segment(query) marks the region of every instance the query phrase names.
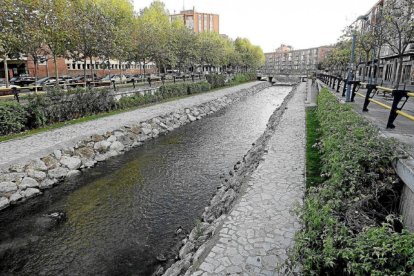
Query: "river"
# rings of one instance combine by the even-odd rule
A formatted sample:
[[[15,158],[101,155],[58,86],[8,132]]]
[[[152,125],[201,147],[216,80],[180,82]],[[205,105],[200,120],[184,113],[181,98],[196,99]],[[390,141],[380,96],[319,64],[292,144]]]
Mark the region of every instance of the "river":
[[[184,233],[189,232],[194,226],[220,183],[220,175],[227,172],[239,161],[265,129],[269,117],[280,104],[291,89],[290,87],[270,87],[255,95],[246,98],[220,111],[146,143],[142,146],[98,165],[50,190],[45,191],[43,196],[30,200],[26,203],[0,212],[0,275],[151,275],[159,263],[156,257],[161,254],[167,257],[175,255],[174,247],[181,237],[176,235],[176,229],[183,229]],[[66,214],[66,220],[56,225],[49,224],[44,215],[59,212]]]

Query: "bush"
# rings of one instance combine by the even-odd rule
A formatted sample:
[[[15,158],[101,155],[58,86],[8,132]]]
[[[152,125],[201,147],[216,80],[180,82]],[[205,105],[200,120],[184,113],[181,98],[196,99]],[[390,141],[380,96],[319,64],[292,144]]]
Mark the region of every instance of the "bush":
[[[5,102],[0,104],[0,135],[6,135],[12,133],[16,133],[21,131],[25,128],[27,120],[27,115],[26,111],[24,107],[18,103],[14,102]]]
[[[239,73],[241,74],[236,74],[232,82],[235,83],[242,83],[250,81],[256,80],[257,77],[255,73]]]
[[[206,82],[200,82],[196,83],[189,82],[185,83],[168,84],[164,85],[159,88],[159,93],[152,95],[148,94],[143,96],[138,94],[131,97],[124,97],[119,100],[118,105],[119,108],[128,108],[142,105],[155,102],[165,99],[167,99],[187,95],[200,93],[205,92],[211,90],[210,84]]]
[[[110,94],[109,90],[86,90],[81,88],[70,92],[65,92],[58,88],[53,88],[45,94],[28,97],[29,103],[27,107],[30,115],[30,123],[29,127],[38,127],[43,125],[75,119],[90,115],[113,110],[116,106],[115,99]]]
[[[379,136],[378,131],[353,111],[351,106],[339,103],[334,96],[324,89],[318,99],[317,117],[320,127],[320,138],[319,149],[322,165],[322,182],[308,189],[300,215],[305,228],[295,236],[296,243],[292,258],[293,262],[301,261],[304,274],[353,275],[386,274],[408,275],[413,271],[414,255],[414,235],[402,230],[402,223],[397,218],[401,185],[391,165],[396,151],[394,143]]]
[[[208,74],[210,75],[206,75],[206,79],[213,89],[223,87],[225,86],[225,79],[226,81],[225,75],[221,74]]]

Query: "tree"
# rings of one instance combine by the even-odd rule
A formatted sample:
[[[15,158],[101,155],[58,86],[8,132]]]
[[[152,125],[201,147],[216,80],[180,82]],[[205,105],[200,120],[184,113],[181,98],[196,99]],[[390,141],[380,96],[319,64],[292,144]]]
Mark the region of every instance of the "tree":
[[[176,64],[180,72],[181,71],[186,71],[190,67],[194,67],[198,60],[198,54],[197,50],[198,46],[198,42],[196,34],[191,30],[186,27],[182,21],[177,20],[172,23],[170,38],[171,38],[170,44],[173,50],[173,53],[169,62],[171,67],[174,68]]]
[[[57,58],[65,55],[71,48],[71,43],[72,33],[75,28],[73,18],[70,12],[72,9],[72,2],[64,0],[45,0],[39,1],[38,8],[39,15],[44,21],[42,24],[42,30],[45,37],[45,42],[49,49],[53,57],[56,82],[58,85],[58,75]]]
[[[414,22],[413,18],[414,6],[414,0],[388,0],[384,2],[383,13],[383,19],[384,25],[383,29],[384,35],[384,42],[398,58],[398,64],[397,69],[395,72],[394,85],[394,89],[398,89],[401,79],[402,73],[403,57],[406,50],[410,43],[414,42]]]
[[[20,18],[27,13],[25,13],[25,1],[21,0],[4,0],[0,6],[0,55],[3,59],[4,65],[4,70],[6,83],[6,87],[10,86],[9,85],[9,81],[7,59],[10,57],[19,53],[21,46],[21,36],[24,32],[24,21]]]
[[[222,37],[218,34],[214,32],[204,32],[199,34],[199,47],[200,45],[199,51],[200,61],[203,69],[205,65],[214,66],[214,67],[223,65],[224,55],[225,55],[224,46],[224,41]]]

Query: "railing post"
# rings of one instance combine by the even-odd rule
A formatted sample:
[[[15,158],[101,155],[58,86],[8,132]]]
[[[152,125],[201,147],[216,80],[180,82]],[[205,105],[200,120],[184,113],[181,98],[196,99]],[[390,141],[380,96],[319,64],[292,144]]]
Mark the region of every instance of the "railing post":
[[[357,89],[357,87],[359,91],[360,81],[352,81],[353,87],[352,89],[351,102],[354,102],[354,100],[356,93]]]
[[[343,97],[345,97],[347,87],[348,83],[348,80],[347,79],[343,79],[344,86],[343,84],[342,98]]]
[[[368,108],[367,108],[370,102],[369,99],[373,97],[373,95],[371,96],[373,90],[375,95],[376,85],[372,84],[367,84],[366,89],[367,87],[367,90],[365,98],[363,107],[363,111],[365,112],[369,111]]]
[[[391,128],[391,129],[395,128],[395,125],[393,123],[397,117],[398,115],[397,111],[401,110],[407,101],[408,99],[408,94],[407,96],[408,91],[406,90],[393,90],[392,92],[393,98],[393,102],[389,117],[387,124],[387,128]],[[404,96],[406,98],[404,102],[400,107],[398,106]]]
[[[341,76],[340,78],[339,76],[338,80],[336,92],[339,93],[340,84],[342,80]]]

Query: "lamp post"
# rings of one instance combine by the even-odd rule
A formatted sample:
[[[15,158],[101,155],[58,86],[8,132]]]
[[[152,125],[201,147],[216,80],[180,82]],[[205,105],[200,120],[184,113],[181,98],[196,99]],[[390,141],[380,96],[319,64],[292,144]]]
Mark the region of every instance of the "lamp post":
[[[349,66],[348,70],[348,74],[346,82],[346,95],[345,93],[346,98],[345,102],[351,102],[351,87],[350,83],[353,79],[353,71],[354,63],[355,49],[356,39],[356,35],[354,32],[352,35],[352,42],[351,57]],[[365,20],[367,20],[368,16],[366,15],[361,15],[363,16],[359,16],[351,25],[352,25],[356,22],[362,19]]]

